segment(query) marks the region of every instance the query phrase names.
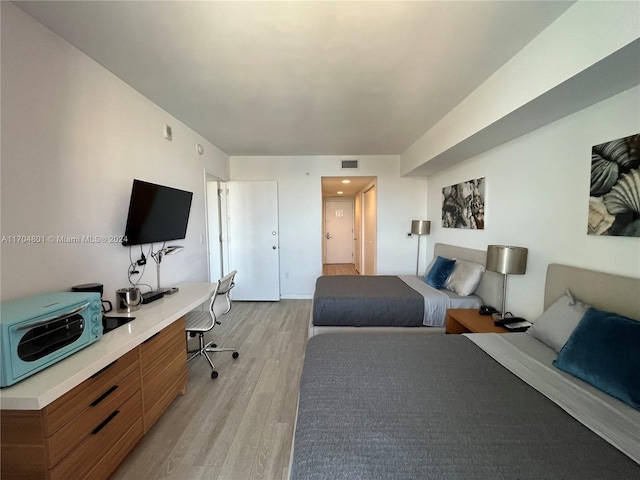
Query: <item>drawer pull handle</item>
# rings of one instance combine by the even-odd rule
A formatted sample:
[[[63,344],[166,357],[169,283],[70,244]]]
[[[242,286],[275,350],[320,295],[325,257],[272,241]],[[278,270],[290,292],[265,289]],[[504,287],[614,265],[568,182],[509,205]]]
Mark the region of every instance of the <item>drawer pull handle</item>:
[[[114,391],[118,388],[118,385],[114,385],[89,405],[93,406],[92,407],[97,405]]]
[[[111,414],[99,425],[92,431],[92,434],[97,434],[114,418],[120,413],[117,409],[116,411],[115,411]]]
[[[101,369],[92,375],[91,376],[90,378],[95,378],[108,369],[117,363],[117,360],[114,361]]]

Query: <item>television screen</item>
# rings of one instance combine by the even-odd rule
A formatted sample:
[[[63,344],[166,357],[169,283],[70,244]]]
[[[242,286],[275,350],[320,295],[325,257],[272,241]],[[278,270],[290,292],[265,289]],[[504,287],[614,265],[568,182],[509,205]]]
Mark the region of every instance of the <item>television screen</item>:
[[[134,179],[131,196],[123,245],[137,245],[181,239],[185,238],[193,193],[186,191]]]

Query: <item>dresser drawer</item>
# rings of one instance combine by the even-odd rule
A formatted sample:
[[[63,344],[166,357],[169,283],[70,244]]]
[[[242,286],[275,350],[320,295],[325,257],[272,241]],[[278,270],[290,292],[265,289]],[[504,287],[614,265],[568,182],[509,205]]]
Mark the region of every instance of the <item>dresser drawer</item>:
[[[145,434],[149,430],[175,398],[184,391],[187,381],[186,356],[186,335],[184,318],[181,318],[167,327],[158,334],[140,346],[141,360],[142,391]]]
[[[163,349],[159,352],[157,357],[153,359],[149,356],[146,357],[146,361],[142,362],[143,366],[141,369],[142,383],[143,387],[155,382],[158,377],[165,375],[163,372],[175,359],[184,357],[184,362],[186,366],[186,335],[183,330],[179,335],[175,336],[169,341],[163,342]]]
[[[48,467],[52,468],[81,441],[88,436],[130,397],[140,389],[140,380],[139,371],[136,369],[108,389],[100,396],[91,403],[89,407],[84,410],[47,439]]]
[[[138,349],[134,349],[124,355],[43,409],[43,423],[45,436],[49,437],[67,423],[79,415],[85,410],[91,408],[91,404],[95,402],[128,375],[135,371],[139,371],[139,354]]]
[[[187,383],[186,356],[183,351],[184,355],[173,359],[170,363],[164,365],[158,376],[144,386],[142,392],[143,392],[145,433],[149,431],[166,409],[180,393],[184,391]]]
[[[12,411],[1,410],[0,415],[0,477],[15,480],[46,480],[47,472],[44,439],[42,433],[42,422],[41,411],[16,410]]]
[[[186,334],[184,318],[180,318],[153,336],[148,339],[140,345],[140,353],[141,371],[144,378],[146,373],[167,361],[174,356],[174,351],[176,343],[181,343],[186,356]]]
[[[119,448],[123,445],[131,447],[142,437],[143,429],[141,415],[141,394],[138,389],[125,403],[115,410],[97,427],[68,455],[50,472],[50,480],[60,480],[92,478],[92,479],[107,478],[111,474],[112,470],[96,468],[101,464],[110,465],[117,464],[126,454],[127,448]]]

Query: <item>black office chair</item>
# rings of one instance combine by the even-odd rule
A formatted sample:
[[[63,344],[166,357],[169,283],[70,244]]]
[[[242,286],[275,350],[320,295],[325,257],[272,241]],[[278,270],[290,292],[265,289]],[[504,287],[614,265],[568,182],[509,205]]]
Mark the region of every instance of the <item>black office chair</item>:
[[[198,336],[199,344],[199,348],[188,351],[188,361],[198,356],[202,356],[207,360],[210,365],[212,370],[211,377],[213,379],[217,378],[218,374],[208,352],[233,352],[232,356],[235,360],[240,354],[233,348],[218,347],[213,341],[205,344],[204,339],[204,334],[214,328],[216,324],[220,325],[219,318],[230,311],[232,303],[229,293],[234,286],[234,278],[237,271],[235,270],[223,277],[218,281],[211,298],[209,311],[192,311],[186,314],[186,330],[190,337]]]

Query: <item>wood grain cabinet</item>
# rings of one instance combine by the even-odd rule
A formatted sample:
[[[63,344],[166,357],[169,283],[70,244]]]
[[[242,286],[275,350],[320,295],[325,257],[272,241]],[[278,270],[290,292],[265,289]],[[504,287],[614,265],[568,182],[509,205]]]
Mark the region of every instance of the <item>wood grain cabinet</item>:
[[[140,345],[140,359],[142,382],[142,393],[144,417],[144,432],[148,431],[177,396],[185,393],[187,381],[187,367],[185,321],[182,317]]]
[[[119,358],[41,410],[1,410],[1,478],[22,479],[107,479],[111,474],[168,407],[178,394],[185,392],[187,380],[185,329],[184,318],[180,318],[139,346]]]
[[[118,448],[120,438],[135,445],[142,435],[139,353],[135,348],[41,410],[37,411],[2,411],[2,476],[8,478],[43,478],[55,479],[84,478],[94,471],[95,478],[106,478],[113,470],[102,470],[110,465],[118,465],[125,455]],[[24,431],[24,425],[30,426]]]

